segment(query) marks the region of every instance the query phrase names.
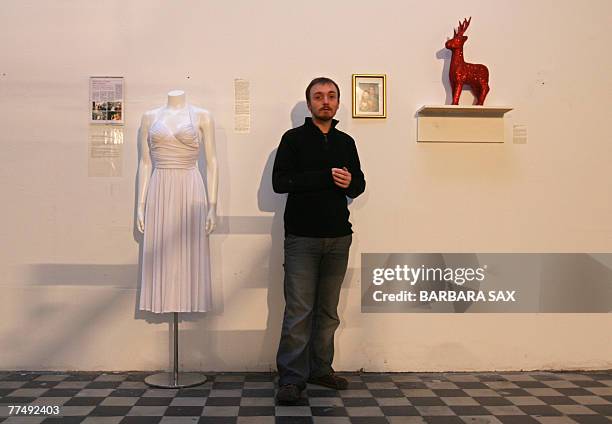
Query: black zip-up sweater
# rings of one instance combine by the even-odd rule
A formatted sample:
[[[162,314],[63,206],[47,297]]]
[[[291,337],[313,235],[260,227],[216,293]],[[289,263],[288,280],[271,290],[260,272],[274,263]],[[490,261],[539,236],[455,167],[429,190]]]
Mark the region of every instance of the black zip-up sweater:
[[[335,128],[338,121],[333,120],[331,129],[326,135],[312,122],[312,118],[306,118],[304,125],[287,131],[283,136],[277,151],[273,169],[273,188],[276,193],[288,193],[284,218],[286,234],[309,237],[338,237],[348,235],[352,233],[346,196],[354,198],[360,195],[365,189],[365,182],[354,140],[347,134]],[[343,189],[335,185],[330,168],[342,168],[346,167],[352,176],[348,189]]]

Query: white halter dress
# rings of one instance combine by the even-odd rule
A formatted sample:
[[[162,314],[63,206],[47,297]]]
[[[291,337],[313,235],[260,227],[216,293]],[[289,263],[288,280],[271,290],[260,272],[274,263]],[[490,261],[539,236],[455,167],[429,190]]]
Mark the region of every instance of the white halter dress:
[[[175,135],[158,117],[150,128],[148,142],[153,165],[153,170],[148,189],[146,200],[142,278],[139,309],[157,313],[170,312],[203,312],[211,309],[211,285],[208,237],[204,231],[207,214],[207,200],[205,186],[197,165],[200,147],[199,132],[193,124],[192,113],[188,106],[189,121],[181,125]]]

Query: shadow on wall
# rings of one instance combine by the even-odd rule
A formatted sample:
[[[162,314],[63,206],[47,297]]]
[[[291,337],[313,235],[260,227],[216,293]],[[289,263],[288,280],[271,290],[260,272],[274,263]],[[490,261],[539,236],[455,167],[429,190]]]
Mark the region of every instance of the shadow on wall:
[[[284,307],[283,274],[282,270],[283,264],[284,223],[283,218],[286,195],[274,193],[272,186],[272,172],[277,149],[274,149],[269,155],[261,178],[257,196],[258,208],[265,212],[272,212],[271,245],[268,261],[268,276],[267,304],[268,312],[266,326],[258,355],[258,364],[270,363],[270,358],[274,358],[280,337],[280,331]],[[269,368],[275,368],[273,364],[269,364]]]
[[[279,341],[284,309],[283,271],[284,253],[284,212],[287,195],[275,193],[272,186],[272,175],[277,149],[275,148],[269,155],[263,170],[257,195],[257,203],[260,211],[272,213],[271,238],[270,255],[268,259],[268,277],[267,305],[268,311],[266,326],[260,348],[257,362],[260,364],[269,363],[271,359],[275,357]],[[310,116],[310,114],[305,101],[300,101],[291,109],[291,122],[292,128],[302,125],[305,117]],[[270,364],[269,368],[275,368],[275,364]],[[278,139],[280,143],[280,134]]]
[[[441,77],[441,82],[444,87],[446,94],[445,104],[449,106],[452,102],[453,96],[452,89],[449,78],[450,63],[452,55],[451,51],[445,48],[443,48],[436,52],[436,58],[444,61]]]
[[[291,118],[292,128],[300,126],[304,123],[305,118],[312,116],[308,108],[306,101],[299,101],[292,109],[291,114]]]

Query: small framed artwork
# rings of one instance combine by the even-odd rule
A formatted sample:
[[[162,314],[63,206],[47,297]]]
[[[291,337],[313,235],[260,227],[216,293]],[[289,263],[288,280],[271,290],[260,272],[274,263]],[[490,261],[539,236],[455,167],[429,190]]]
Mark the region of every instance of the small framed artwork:
[[[352,114],[353,118],[386,118],[386,74],[352,74]]]

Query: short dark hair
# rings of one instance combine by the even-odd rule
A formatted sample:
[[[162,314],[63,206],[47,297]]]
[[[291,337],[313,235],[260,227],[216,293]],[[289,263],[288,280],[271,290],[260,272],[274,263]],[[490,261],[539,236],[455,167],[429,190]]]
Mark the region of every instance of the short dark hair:
[[[329,78],[325,77],[317,77],[311,81],[307,87],[305,92],[307,104],[310,104],[310,92],[312,87],[317,84],[333,84],[335,87],[337,91],[338,97],[338,101],[340,98],[340,91],[339,87],[336,82]]]

